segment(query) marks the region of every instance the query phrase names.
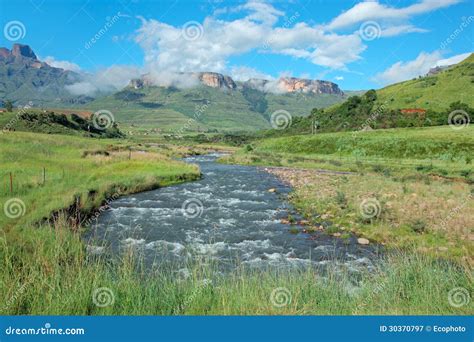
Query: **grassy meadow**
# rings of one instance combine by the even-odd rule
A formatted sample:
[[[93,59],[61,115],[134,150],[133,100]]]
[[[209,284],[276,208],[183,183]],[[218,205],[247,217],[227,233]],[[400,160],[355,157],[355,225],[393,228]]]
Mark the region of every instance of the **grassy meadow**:
[[[453,290],[461,288],[472,292],[472,275],[465,256],[469,255],[469,245],[456,234],[433,240],[432,245],[417,244],[412,248],[413,234],[418,234],[420,242],[433,235],[429,224],[419,233],[409,232],[400,240],[398,233],[380,234],[378,219],[371,222],[360,222],[351,216],[361,190],[377,177],[381,183],[369,191],[375,192],[393,182],[391,191],[398,195],[404,184],[412,194],[426,181],[416,177],[399,183],[391,176],[361,167],[359,176],[342,175],[337,181],[312,179],[306,189],[296,184],[292,200],[301,211],[316,224],[324,208],[331,219],[341,215],[334,226],[339,228],[329,233],[345,235],[350,230],[363,235],[368,226],[367,237],[396,247],[381,260],[375,272],[361,274],[355,287],[348,274],[335,270],[322,275],[312,270],[287,272],[241,270],[228,276],[218,276],[205,260],[194,260],[191,277],[183,279],[166,269],[146,270],[140,261],[140,256],[131,254],[119,261],[90,256],[81,237],[83,220],[115,193],[125,194],[194,179],[199,175],[199,169],[169,158],[194,152],[201,153],[213,148],[213,145],[197,146],[180,145],[145,139],[139,141],[98,139],[20,132],[8,132],[0,136],[1,187],[0,246],[0,314],[141,315],[213,314],[217,315],[272,314],[473,314],[472,305],[452,306]],[[295,152],[289,148],[280,154],[271,149],[281,149],[283,142],[277,139],[253,143],[251,149],[245,148],[229,159],[234,162],[270,165],[312,166],[318,168],[322,165],[345,169],[345,162],[333,166],[332,159],[317,160],[306,152]],[[439,180],[444,186],[424,189],[423,198],[432,198],[434,190],[453,201],[459,201],[470,186],[465,179],[454,183],[445,178]],[[383,222],[395,222],[403,212],[397,207],[386,216],[386,202],[383,198]],[[19,212],[11,209],[7,217],[5,206],[9,199],[21,199]],[[460,157],[453,168],[443,164],[450,172],[470,167]],[[438,247],[448,246],[448,254],[425,253],[423,246],[441,251]],[[468,135],[464,142],[458,141],[455,149],[462,151],[470,144]],[[337,195],[334,188],[326,189],[334,181],[345,195]],[[375,152],[378,142],[367,143]],[[465,223],[472,224],[472,216],[465,216]],[[462,243],[455,249],[449,244],[454,241]],[[13,192],[10,188],[10,171],[13,175]],[[340,206],[330,212],[327,206]],[[310,141],[318,137],[299,137]],[[297,148],[298,142],[294,139],[291,146]],[[425,172],[421,178],[431,177]],[[437,133],[451,135],[447,131]]]
[[[437,175],[441,177],[462,178],[467,181],[471,180],[474,175],[472,171],[472,165],[474,145],[474,128],[470,126],[460,130],[455,130],[448,126],[400,129],[391,129],[360,132],[345,132],[298,135],[257,140],[233,156],[228,160],[257,165],[292,166],[357,172],[368,171],[404,172],[410,174],[429,175]]]
[[[41,221],[50,217],[51,213],[74,205],[84,215],[101,205],[108,196],[118,193],[119,195],[142,191],[178,182],[197,178],[200,172],[197,168],[171,159],[164,154],[151,151],[145,151],[146,147],[140,147],[122,140],[89,139],[63,135],[51,135],[20,132],[10,132],[0,135],[0,160],[2,167],[0,171],[1,186],[0,191],[0,203],[6,203],[9,199],[17,198],[24,203],[24,214],[14,220],[4,215],[0,215],[0,225],[4,228],[23,226]],[[10,185],[10,173],[13,177]]]
[[[292,201],[317,230],[322,222],[331,222],[327,232],[345,238],[351,232],[391,247],[408,249],[473,265],[474,217],[473,192],[474,175],[472,165],[474,146],[474,128],[468,127],[457,131],[447,127],[379,130],[367,132],[328,133],[267,139],[257,141],[231,156],[223,159],[224,162],[281,167],[269,170],[293,186]],[[373,201],[377,213],[374,217],[364,217],[364,204]],[[328,173],[320,170],[334,171]]]
[[[437,74],[427,76],[390,85],[377,91],[379,97],[378,102],[390,108],[396,109],[403,108],[419,108],[439,110],[443,110],[446,106],[446,104],[460,100],[469,106],[474,107],[474,99],[472,95],[472,88],[474,81],[474,54],[471,54],[467,59]]]

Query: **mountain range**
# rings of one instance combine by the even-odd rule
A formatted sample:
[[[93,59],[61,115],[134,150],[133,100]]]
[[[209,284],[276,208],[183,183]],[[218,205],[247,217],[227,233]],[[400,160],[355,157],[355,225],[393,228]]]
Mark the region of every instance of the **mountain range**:
[[[29,103],[33,103],[38,106],[58,104],[63,105],[83,104],[93,99],[83,96],[76,96],[67,91],[66,86],[71,85],[81,80],[81,75],[72,71],[57,68],[39,60],[33,50],[27,45],[14,44],[11,50],[3,47],[0,48],[0,99],[13,101],[17,105],[24,105]]]
[[[39,60],[31,48],[26,45],[14,44],[12,49],[0,48],[0,99],[13,101],[15,105],[23,105],[31,102],[37,107],[77,107],[95,110],[103,109],[111,111],[118,123],[130,127],[147,129],[222,130],[253,130],[270,127],[269,118],[274,111],[281,110],[287,111],[293,116],[307,116],[313,108],[326,107],[345,100],[346,94],[333,82],[286,77],[275,80],[253,79],[243,82],[235,81],[229,76],[213,72],[204,72],[182,73],[174,76],[186,83],[184,87],[171,82],[166,84],[159,76],[145,74],[131,80],[128,86],[116,92],[99,94],[94,96],[74,95],[68,91],[67,87],[79,82],[84,78],[80,73],[51,66]]]
[[[309,115],[313,109],[329,107],[345,101],[349,97],[363,92],[343,92],[337,84],[327,81],[287,77],[272,80],[256,79],[237,81],[229,76],[214,72],[198,72],[167,74],[151,72],[131,79],[128,85],[117,91],[97,94],[93,97],[82,95],[74,95],[68,91],[68,87],[82,81],[84,77],[81,73],[54,67],[40,60],[28,45],[15,44],[12,49],[0,48],[0,100],[12,100],[16,106],[31,103],[36,107],[62,108],[66,107],[92,111],[105,110],[112,112],[117,123],[126,131],[178,131],[184,133],[188,131],[251,131],[271,127],[270,120],[272,113],[285,111],[293,118]],[[377,91],[377,105],[389,109],[404,109],[445,110],[451,102],[460,101],[474,108],[472,93],[474,85],[474,60],[472,55],[457,65],[432,69],[426,76],[388,86]]]

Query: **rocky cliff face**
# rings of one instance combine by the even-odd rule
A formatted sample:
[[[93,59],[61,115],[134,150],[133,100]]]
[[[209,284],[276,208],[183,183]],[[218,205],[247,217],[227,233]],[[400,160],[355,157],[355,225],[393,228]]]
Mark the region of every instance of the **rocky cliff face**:
[[[199,79],[201,83],[207,86],[215,88],[221,88],[234,89],[237,87],[235,83],[231,77],[223,75],[218,73],[210,72],[201,72],[199,73],[195,73],[194,75]]]
[[[198,79],[201,84],[214,88],[227,89],[233,90],[237,88],[236,84],[231,77],[217,73],[211,72],[201,72],[197,73],[180,73],[179,76],[181,78],[186,77]],[[129,86],[135,89],[138,89],[155,84],[157,82],[153,82],[148,74],[146,74],[141,76],[141,78],[131,80]]]
[[[293,78],[281,78],[276,81],[271,81],[263,79],[250,79],[243,83],[244,86],[266,92],[267,90],[273,88],[281,92],[299,92],[317,94],[330,94],[343,95],[343,93],[340,89],[337,84],[327,81]],[[197,73],[188,73],[189,77],[193,77],[199,80],[201,84],[214,88],[234,90],[238,87],[231,77],[219,73],[209,72],[201,72]],[[139,89],[145,86],[153,85],[153,83],[146,74],[140,78],[131,80],[129,86],[135,89]],[[270,87],[270,82],[272,86]]]
[[[45,63],[38,60],[37,57],[31,48],[27,45],[18,44],[14,44],[11,51],[6,48],[0,48],[0,62],[6,64],[13,64],[21,65],[38,69],[44,67],[51,67]]]
[[[337,84],[327,81],[315,80],[296,78],[290,77],[292,78],[280,78],[278,82],[280,88],[284,89],[287,92],[298,92],[318,94],[332,94],[343,95],[343,92],[339,88]]]
[[[32,102],[37,106],[46,103],[57,103],[70,101],[77,99],[66,90],[65,86],[78,82],[80,79],[80,75],[74,72],[60,68],[53,67],[39,60],[34,52],[28,45],[14,44],[11,50],[5,47],[0,48],[0,91],[3,97],[13,101],[17,105],[21,105]]]
[[[438,66],[431,68],[426,75],[427,76],[432,76],[437,74],[447,69],[452,66]]]

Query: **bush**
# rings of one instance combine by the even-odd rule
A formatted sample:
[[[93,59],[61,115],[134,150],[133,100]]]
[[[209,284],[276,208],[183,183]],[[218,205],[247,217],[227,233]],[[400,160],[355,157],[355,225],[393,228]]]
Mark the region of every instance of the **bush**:
[[[410,224],[410,228],[416,233],[418,233],[420,234],[425,232],[426,230],[426,222],[420,219],[418,219],[416,220]]]
[[[337,190],[336,197],[336,203],[343,209],[347,208],[347,199],[344,192],[338,191]]]

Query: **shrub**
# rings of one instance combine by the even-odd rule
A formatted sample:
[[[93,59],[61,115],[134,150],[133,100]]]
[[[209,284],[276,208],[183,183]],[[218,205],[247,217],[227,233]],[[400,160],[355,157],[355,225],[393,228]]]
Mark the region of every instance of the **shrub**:
[[[336,203],[343,209],[347,208],[347,199],[344,192],[338,191],[337,190],[336,197]]]
[[[420,219],[417,219],[410,224],[410,228],[416,233],[420,234],[425,232],[426,230],[426,222]]]

